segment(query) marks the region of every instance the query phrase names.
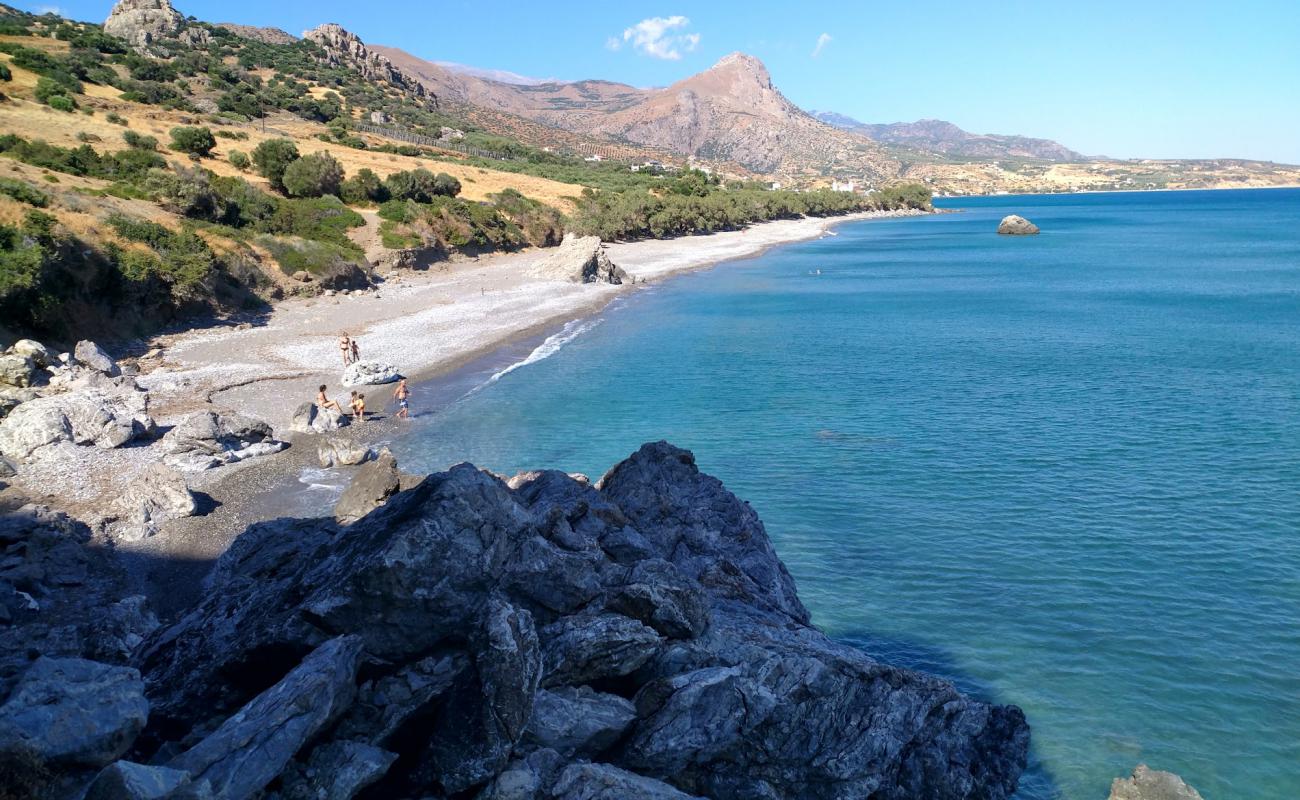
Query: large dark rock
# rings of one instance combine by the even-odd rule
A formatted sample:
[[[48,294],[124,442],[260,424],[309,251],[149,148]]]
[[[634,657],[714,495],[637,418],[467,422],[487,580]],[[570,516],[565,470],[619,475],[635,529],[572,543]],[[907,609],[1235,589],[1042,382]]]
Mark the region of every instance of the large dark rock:
[[[374,459],[359,469],[336,503],[334,511],[337,519],[345,523],[353,522],[365,516],[380,506],[400,490],[401,476],[395,458],[385,449]]]
[[[832,642],[814,628],[754,511],[696,468],[691,453],[660,443],[645,446],[596,485],[555,472],[528,473],[507,482],[465,464],[431,476],[346,524],[331,520],[276,520],[251,527],[216,564],[205,599],[172,625],[150,636],[137,656],[154,710],[138,756],[199,750],[263,701],[259,696],[339,642],[355,642],[358,668],[334,671],[329,691],[302,692],[299,708],[319,722],[275,747],[275,759],[256,757],[260,786],[276,771],[283,791],[311,790],[314,771],[337,769],[342,785],[375,780],[367,796],[476,796],[491,800],[534,798],[878,798],[1001,799],[1012,795],[1026,759],[1029,732],[1020,710],[971,700],[943,680],[878,663],[862,651]]]

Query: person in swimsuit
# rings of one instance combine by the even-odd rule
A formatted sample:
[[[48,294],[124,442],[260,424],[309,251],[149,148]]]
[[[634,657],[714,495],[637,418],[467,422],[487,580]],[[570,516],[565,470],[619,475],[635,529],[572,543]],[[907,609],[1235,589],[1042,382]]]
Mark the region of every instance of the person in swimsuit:
[[[361,422],[365,422],[365,395],[358,393],[353,403],[354,415],[354,420]]]
[[[354,338],[352,338],[350,346],[351,358],[351,362],[354,363],[359,360],[359,342]]]
[[[344,413],[341,405],[335,401],[329,399],[326,393],[327,385],[320,385],[318,391],[316,404],[319,408],[326,409],[332,408],[340,413]]]
[[[410,392],[407,386],[406,378],[403,377],[394,391],[393,398],[397,400],[399,404],[399,410],[397,417],[405,419],[409,419],[409,403],[408,403]]]
[[[353,342],[345,331],[340,337],[338,341],[338,346],[342,356],[343,364],[345,367],[352,363],[353,357]]]

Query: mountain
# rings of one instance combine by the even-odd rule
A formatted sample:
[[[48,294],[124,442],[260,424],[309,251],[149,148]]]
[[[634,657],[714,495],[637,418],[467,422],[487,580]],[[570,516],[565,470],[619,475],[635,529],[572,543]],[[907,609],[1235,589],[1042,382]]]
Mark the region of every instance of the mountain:
[[[448,61],[436,61],[437,65],[458,73],[494,81],[501,83],[529,86],[550,83],[564,83],[556,79],[540,79],[522,75],[505,70],[485,69]]]
[[[911,123],[868,124],[839,113],[813,111],[812,116],[837,128],[859,134],[881,143],[957,157],[984,158],[1030,158],[1061,162],[1086,161],[1087,157],[1052,140],[1010,135],[972,134],[951,123],[942,120],[926,119]]]
[[[529,84],[506,83],[427,61],[400,50],[377,45],[370,47],[441,98],[522,117],[548,126],[705,159],[731,162],[758,173],[812,173],[835,167],[869,177],[889,173],[895,165],[879,145],[816,120],[793,104],[775,87],[765,66],[757,59],[739,52],[726,56],[709,69],[665,88],[643,89],[611,81],[591,80]]]

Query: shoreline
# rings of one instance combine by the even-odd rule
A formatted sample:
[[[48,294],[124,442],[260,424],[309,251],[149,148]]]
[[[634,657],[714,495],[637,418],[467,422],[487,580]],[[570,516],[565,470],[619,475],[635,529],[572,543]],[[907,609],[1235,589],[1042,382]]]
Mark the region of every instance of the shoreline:
[[[164,429],[199,411],[238,412],[267,421],[290,447],[279,453],[188,476],[192,490],[207,497],[208,514],[167,522],[156,536],[133,542],[102,542],[120,553],[137,591],[148,595],[163,616],[181,610],[199,591],[203,576],[232,540],[252,524],[281,517],[319,515],[321,508],[299,508],[307,488],[298,483],[303,471],[316,468],[316,435],[288,432],[293,410],[314,398],[317,385],[325,383],[334,397],[342,396],[337,338],[344,329],[359,340],[362,358],[394,363],[414,387],[416,415],[431,411],[421,400],[436,394],[440,382],[488,363],[495,355],[543,338],[573,322],[592,318],[617,299],[676,276],[763,254],[774,247],[817,238],[839,224],[872,219],[927,215],[919,212],[868,212],[762,223],[737,231],[606,245],[610,258],[636,280],[622,285],[572,283],[534,278],[530,270],[549,250],[490,255],[424,272],[389,273],[377,290],[281,302],[260,324],[199,328],[159,335],[149,343],[164,348],[163,366],[136,377],[151,398],[151,413]],[[107,450],[68,444],[54,446],[21,469],[10,492],[81,518],[95,528],[107,501],[160,457],[154,444]],[[334,434],[378,448],[399,428],[384,403],[392,385],[359,387],[371,394],[378,420],[345,428]],[[353,468],[342,468],[339,477],[346,483]],[[334,499],[323,493],[320,505],[332,506]]]

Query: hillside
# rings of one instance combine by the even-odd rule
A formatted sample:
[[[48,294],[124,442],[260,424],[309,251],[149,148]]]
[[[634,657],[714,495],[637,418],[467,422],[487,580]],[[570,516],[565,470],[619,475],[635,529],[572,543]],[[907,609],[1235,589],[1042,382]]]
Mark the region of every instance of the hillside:
[[[1054,141],[1021,136],[989,134],[972,134],[951,123],[940,120],[928,119],[911,123],[867,124],[838,113],[813,111],[814,117],[837,128],[859,134],[878,142],[953,156],[980,158],[1023,158],[1062,162],[1086,161],[1087,157]]]

